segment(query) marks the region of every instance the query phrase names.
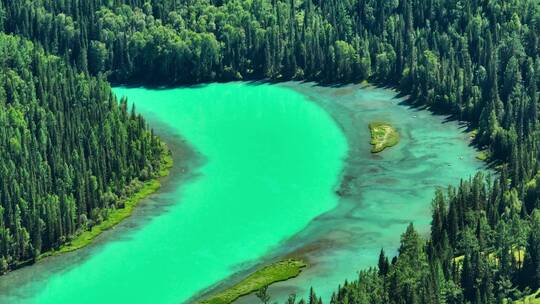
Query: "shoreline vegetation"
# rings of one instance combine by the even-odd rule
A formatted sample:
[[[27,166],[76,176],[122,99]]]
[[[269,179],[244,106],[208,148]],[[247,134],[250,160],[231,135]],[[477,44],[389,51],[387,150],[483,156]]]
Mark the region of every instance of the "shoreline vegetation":
[[[538,290],[530,295],[526,296],[520,300],[514,301],[514,304],[540,304],[540,289],[538,289]]]
[[[157,174],[157,176],[147,181],[142,182],[141,187],[129,197],[122,200],[123,208],[111,210],[108,218],[104,220],[100,223],[94,226],[90,230],[86,230],[77,235],[73,240],[64,244],[55,250],[48,251],[39,255],[36,261],[38,261],[48,257],[55,256],[65,253],[71,252],[85,247],[89,245],[100,235],[104,232],[113,228],[127,218],[131,216],[134,210],[142,200],[153,194],[161,188],[161,184],[160,179],[168,176],[173,165],[172,153],[166,144],[162,142],[164,152],[161,158],[161,167]],[[22,263],[22,267],[29,263]]]
[[[288,280],[297,277],[307,265],[307,263],[300,259],[287,259],[265,266],[250,274],[241,281],[233,286],[222,291],[209,296],[206,299],[196,302],[200,304],[228,304],[233,302],[243,296],[250,294],[275,283]]]
[[[387,148],[393,147],[399,143],[400,138],[399,134],[395,128],[389,124],[384,122],[371,122],[369,125],[371,136],[371,140],[370,144],[373,145],[371,152],[373,153],[377,153],[381,152]]]

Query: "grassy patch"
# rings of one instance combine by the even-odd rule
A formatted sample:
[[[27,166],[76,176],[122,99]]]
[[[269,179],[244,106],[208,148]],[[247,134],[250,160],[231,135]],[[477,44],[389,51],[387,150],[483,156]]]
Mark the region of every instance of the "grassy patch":
[[[486,151],[481,151],[477,154],[476,158],[481,161],[485,161],[488,160],[489,156],[489,153]]]
[[[469,133],[469,138],[472,140],[474,140],[478,134],[478,129],[475,129],[470,132]]]
[[[73,251],[84,247],[88,245],[99,235],[103,232],[113,227],[131,215],[134,209],[142,200],[158,190],[161,186],[161,185],[158,179],[161,177],[167,176],[173,164],[173,159],[169,152],[164,152],[161,162],[161,168],[157,178],[144,182],[139,190],[138,190],[130,197],[124,200],[124,208],[114,210],[110,212],[108,218],[96,225],[90,230],[83,231],[71,241],[61,246],[58,250],[45,252],[39,256],[39,259],[64,253]]]
[[[540,304],[540,289],[534,293],[519,300],[512,302],[515,304]]]
[[[299,275],[302,270],[307,265],[304,261],[296,259],[291,259],[274,263],[256,271],[234,286],[210,297],[199,303],[204,304],[227,304],[231,303],[240,297],[256,291],[263,287],[280,281],[284,281]]]
[[[373,122],[369,124],[369,128],[371,133],[371,143],[373,147],[371,151],[373,153],[378,153],[382,151],[387,148],[394,146],[399,142],[400,138],[399,134],[395,128],[388,123],[378,122]]]
[[[513,255],[515,261],[518,265],[522,265],[524,260],[525,254],[525,250],[526,249],[522,248],[513,247],[511,251]],[[486,253],[488,254],[488,260],[491,262],[498,264],[498,257],[497,259],[495,252]],[[453,260],[454,263],[461,265],[464,259],[464,255],[459,255],[461,256],[454,257]]]

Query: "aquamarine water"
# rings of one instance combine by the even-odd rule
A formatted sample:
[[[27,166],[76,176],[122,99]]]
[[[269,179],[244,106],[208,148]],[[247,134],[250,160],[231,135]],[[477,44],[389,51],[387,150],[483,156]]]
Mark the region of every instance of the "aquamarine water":
[[[176,169],[163,190],[143,204],[131,218],[101,237],[95,244],[74,253],[48,259],[0,278],[0,303],[183,303],[209,289],[233,283],[241,277],[230,275],[250,271],[260,264],[291,255],[303,257],[311,264],[298,278],[275,285],[269,289],[274,299],[281,300],[291,291],[304,295],[311,285],[326,299],[344,278],[355,278],[357,269],[374,265],[379,249],[384,246],[392,254],[395,250],[401,233],[411,220],[422,231],[426,231],[430,217],[430,201],[436,187],[458,182],[460,177],[466,177],[483,166],[474,157],[476,153],[456,123],[401,105],[392,91],[354,86],[334,88],[299,83],[269,84],[228,83],[173,89],[115,88],[115,94],[128,98],[164,138],[173,140],[181,135],[200,155],[194,176],[187,182]],[[368,123],[373,120],[383,120],[395,125],[403,137],[399,145],[376,155],[370,153]],[[247,297],[239,302],[253,303],[253,298]]]

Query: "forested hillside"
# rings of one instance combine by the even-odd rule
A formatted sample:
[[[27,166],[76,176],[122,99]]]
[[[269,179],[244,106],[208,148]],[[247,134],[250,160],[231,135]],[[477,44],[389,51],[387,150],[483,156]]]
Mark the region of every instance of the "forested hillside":
[[[41,253],[58,247],[80,232],[107,218],[109,210],[121,207],[119,198],[130,194],[138,188],[138,180],[147,180],[159,169],[162,150],[161,142],[147,129],[144,120],[133,112],[129,113],[125,100],[119,105],[111,92],[109,84],[103,79],[90,77],[71,68],[58,57],[46,54],[40,47],[24,39],[0,33],[0,273],[4,272],[22,262],[35,260]]]
[[[339,288],[331,303],[501,303],[518,298],[540,287],[540,193],[539,169],[540,133],[538,112],[540,79],[540,6],[537,0],[327,0],[62,0],[0,0],[0,15],[5,31],[26,37],[71,65],[73,70],[58,63],[55,67],[80,82],[106,87],[101,80],[79,75],[103,75],[113,82],[171,84],[242,79],[306,79],[324,82],[344,82],[364,80],[397,87],[415,103],[468,122],[475,135],[475,144],[486,152],[499,175],[492,179],[480,175],[436,195],[433,204],[433,223],[430,237],[425,241],[410,226],[403,236],[398,258],[390,260],[382,253],[378,269],[361,272],[359,279]],[[17,228],[17,210],[39,201],[26,196],[29,192],[11,190],[11,212],[6,207],[4,219],[13,235]],[[129,157],[121,157],[123,164],[139,164],[131,170],[119,169],[113,180],[137,176],[146,162],[128,162]],[[144,137],[146,130],[140,120],[139,142],[146,142],[135,155],[150,158],[152,137]],[[47,72],[56,75],[52,68],[21,73],[26,78],[34,74],[46,91],[56,77],[37,78]],[[136,119],[116,113],[118,124],[125,128]],[[72,185],[73,201],[89,208]],[[50,90],[47,96],[77,90],[76,80],[72,89]],[[107,88],[95,98],[111,101]],[[110,104],[107,111],[125,114],[125,105],[119,110]],[[46,55],[39,51],[32,51],[31,61]],[[97,182],[99,189],[105,192],[109,184]],[[19,159],[10,153],[8,159],[14,162]],[[66,113],[79,109],[65,106]],[[313,293],[308,302],[318,303]],[[58,149],[56,141],[50,140],[51,147]],[[30,239],[37,228],[26,232]],[[92,122],[106,119],[92,117]],[[50,158],[58,155],[44,152]]]

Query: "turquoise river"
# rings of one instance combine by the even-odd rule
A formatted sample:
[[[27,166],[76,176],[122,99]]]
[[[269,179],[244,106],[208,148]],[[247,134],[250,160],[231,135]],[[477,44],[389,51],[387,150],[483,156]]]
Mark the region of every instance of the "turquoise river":
[[[101,236],[91,245],[78,251],[50,258],[0,277],[0,303],[178,303],[195,302],[210,293],[230,286],[261,265],[290,256],[303,257],[310,265],[298,278],[273,285],[269,290],[273,300],[282,302],[291,291],[304,296],[312,285],[326,300],[344,279],[355,279],[358,270],[375,264],[381,247],[395,255],[400,235],[410,221],[424,234],[429,230],[430,202],[436,188],[454,184],[483,168],[483,164],[475,159],[476,151],[469,146],[468,136],[456,122],[404,105],[394,91],[357,85],[330,87],[294,82],[275,84],[237,82],[170,89],[114,88],[115,95],[127,98],[169,145],[174,154],[175,166],[159,192],[144,201],[130,218]],[[401,134],[401,142],[396,146],[376,155],[370,153],[368,122],[380,119],[393,124]],[[240,299],[237,303],[257,303],[252,295]]]

